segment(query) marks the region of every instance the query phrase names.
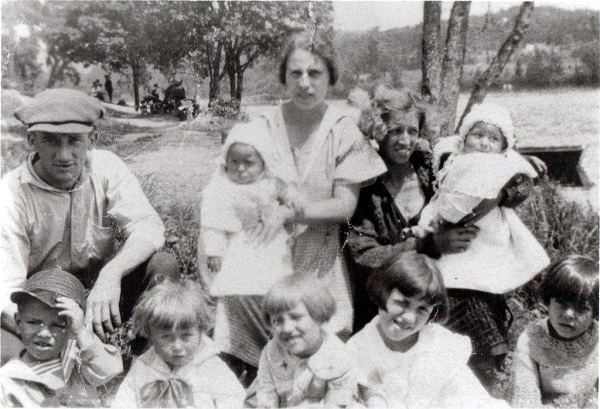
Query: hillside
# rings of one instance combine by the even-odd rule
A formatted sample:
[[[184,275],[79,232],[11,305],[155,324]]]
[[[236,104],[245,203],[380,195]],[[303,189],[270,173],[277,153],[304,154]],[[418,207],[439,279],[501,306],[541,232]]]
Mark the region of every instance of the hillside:
[[[599,42],[599,21],[600,13],[590,10],[568,10],[546,6],[541,6],[534,9],[532,20],[522,43],[522,47],[528,44],[545,44],[553,46],[573,47],[583,43]],[[496,52],[512,28],[514,18],[520,8],[516,6],[487,16],[471,16],[469,22],[466,59],[471,60],[477,55],[483,52]],[[399,54],[404,57],[401,61],[402,68],[408,70],[420,68],[422,23],[415,26],[381,31],[376,34],[381,54],[385,55],[394,54]],[[337,32],[335,45],[341,56],[354,45],[363,41],[368,37],[370,33],[358,32]],[[446,31],[446,21],[441,32]]]

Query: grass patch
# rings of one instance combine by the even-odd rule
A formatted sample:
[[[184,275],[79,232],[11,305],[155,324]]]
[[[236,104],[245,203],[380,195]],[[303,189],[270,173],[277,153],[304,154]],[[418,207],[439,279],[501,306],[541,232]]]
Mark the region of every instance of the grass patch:
[[[110,117],[108,117],[98,122],[99,139],[97,145],[102,148],[107,146],[111,146],[118,142],[123,135],[132,134],[142,134],[146,133],[153,134],[157,131],[153,127],[138,126],[129,122],[119,121]]]

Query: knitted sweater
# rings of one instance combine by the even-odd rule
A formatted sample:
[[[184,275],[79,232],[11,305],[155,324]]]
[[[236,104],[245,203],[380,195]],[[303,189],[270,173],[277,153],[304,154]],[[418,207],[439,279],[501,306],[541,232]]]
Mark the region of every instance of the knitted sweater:
[[[540,407],[545,404],[570,395],[582,395],[594,392],[598,380],[598,322],[594,321],[590,329],[576,339],[568,341],[556,339],[550,335],[547,318],[532,323],[519,338],[515,351],[513,367],[513,407]]]

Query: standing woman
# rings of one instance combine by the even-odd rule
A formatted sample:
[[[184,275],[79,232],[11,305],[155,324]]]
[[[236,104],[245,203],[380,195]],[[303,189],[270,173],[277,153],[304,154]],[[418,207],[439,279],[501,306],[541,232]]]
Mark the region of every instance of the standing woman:
[[[318,36],[310,32],[301,32],[292,36],[285,49],[279,69],[280,82],[286,87],[291,99],[259,118],[269,129],[276,152],[275,175],[296,186],[299,192],[298,206],[292,219],[281,217],[263,221],[254,234],[257,240],[269,240],[286,222],[300,223],[308,227],[294,239],[293,260],[294,273],[320,280],[332,294],[336,303],[336,313],[329,322],[328,329],[344,337],[349,337],[352,327],[352,312],[351,293],[346,264],[342,252],[339,232],[341,224],[346,224],[354,212],[361,186],[370,182],[386,170],[384,163],[364,137],[347,113],[327,104],[325,99],[330,88],[337,82],[337,72],[332,56],[332,50],[323,45]],[[267,324],[262,315],[262,296],[225,297],[223,305],[231,319],[225,323],[216,321],[215,338],[224,352],[257,368],[261,351],[268,340]]]

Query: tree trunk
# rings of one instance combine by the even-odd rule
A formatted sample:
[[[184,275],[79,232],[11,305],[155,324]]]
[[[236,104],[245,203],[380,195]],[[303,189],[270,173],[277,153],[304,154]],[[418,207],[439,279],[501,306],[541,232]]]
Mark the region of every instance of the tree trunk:
[[[59,63],[55,60],[52,64],[51,69],[46,87],[47,88],[54,88],[55,85],[58,78],[58,67]]]
[[[132,66],[133,80],[133,84],[134,100],[136,112],[139,108],[140,101],[139,94],[140,72],[139,67],[139,59],[136,55],[133,59],[131,66]]]
[[[221,78],[219,74],[220,66],[222,58],[221,55],[223,46],[221,41],[219,40],[217,44],[216,51],[213,57],[212,62],[209,67],[209,75],[210,79],[209,88],[209,107],[214,100],[220,97],[220,80]]]
[[[71,62],[65,60],[61,60],[56,57],[53,61],[46,88],[53,88],[58,80],[62,77],[65,69]]]
[[[469,100],[461,117],[456,128],[457,133],[465,117],[470,111],[473,105],[482,102],[486,95],[489,88],[495,79],[498,78],[510,58],[518,46],[522,39],[525,31],[529,25],[534,7],[534,2],[523,2],[514,24],[513,30],[503,44],[488,68],[476,81]]]
[[[453,5],[448,24],[444,57],[442,62],[441,83],[441,92],[439,98],[439,102],[446,108],[449,115],[445,118],[445,122],[442,126],[441,131],[441,137],[453,134],[455,116],[460,89],[460,83],[462,75],[466,46],[469,12],[471,3],[467,1],[456,1]]]
[[[236,91],[236,67],[232,56],[228,55],[227,58],[226,68],[228,77],[229,78],[230,98],[231,100],[235,99]]]
[[[435,103],[438,100],[441,89],[440,83],[441,77],[441,62],[439,56],[440,28],[441,22],[441,2],[437,1],[424,1],[424,17],[422,41],[422,95],[425,100],[431,103]]]
[[[244,72],[245,71],[241,70],[237,73],[237,78],[236,91],[235,98],[241,106],[242,95],[243,91],[243,80]]]

